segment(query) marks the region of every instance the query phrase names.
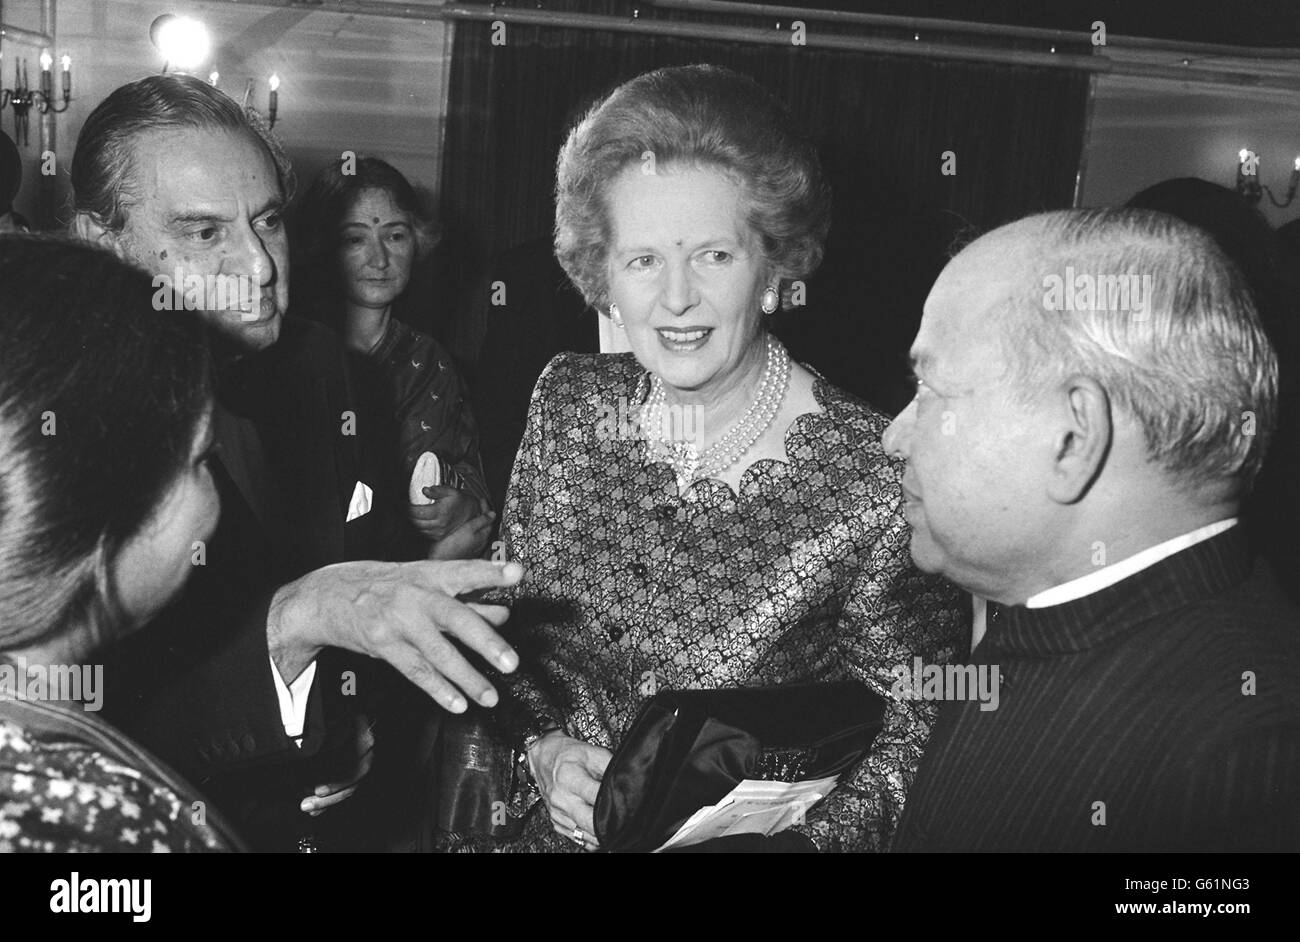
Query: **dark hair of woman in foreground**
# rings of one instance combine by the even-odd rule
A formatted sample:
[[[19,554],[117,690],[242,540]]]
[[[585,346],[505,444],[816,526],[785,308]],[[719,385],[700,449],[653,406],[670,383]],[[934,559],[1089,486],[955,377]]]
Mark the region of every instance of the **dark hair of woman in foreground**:
[[[104,696],[102,669],[93,664],[95,652],[148,621],[176,595],[191,571],[192,547],[211,536],[220,508],[206,460],[210,406],[207,347],[197,320],[153,310],[151,279],[107,253],[81,244],[16,236],[0,238],[0,689],[0,851],[173,851],[233,849],[238,842],[192,789],[141,748],[96,717]]]

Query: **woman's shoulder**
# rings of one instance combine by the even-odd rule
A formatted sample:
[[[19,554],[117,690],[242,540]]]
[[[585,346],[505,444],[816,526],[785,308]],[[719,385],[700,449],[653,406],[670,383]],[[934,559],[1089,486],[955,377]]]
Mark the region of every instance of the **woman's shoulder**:
[[[381,360],[395,359],[404,361],[410,359],[422,365],[426,362],[442,363],[445,369],[451,366],[451,358],[441,343],[431,336],[394,317],[390,320],[385,332],[372,355]]]
[[[34,734],[13,722],[0,719],[0,851],[64,852],[69,851],[149,852],[188,851],[221,848],[217,837],[203,829],[183,825],[205,810],[189,807],[172,789],[90,745],[55,734]]]
[[[562,352],[551,359],[539,378],[534,395],[551,398],[563,396],[599,404],[621,396],[633,398],[646,374],[632,353],[617,354]]]
[[[811,373],[813,395],[822,411],[813,415],[820,433],[814,437],[823,448],[833,452],[852,454],[859,462],[873,465],[892,463],[883,446],[883,435],[892,420],[889,416],[876,409],[864,400],[832,384],[806,363],[805,368]]]

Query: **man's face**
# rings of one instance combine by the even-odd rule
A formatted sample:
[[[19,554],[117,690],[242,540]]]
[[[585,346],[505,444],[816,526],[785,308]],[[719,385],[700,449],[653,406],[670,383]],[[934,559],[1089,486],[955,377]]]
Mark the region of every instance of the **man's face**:
[[[1035,561],[1046,537],[1050,537],[1053,505],[1044,492],[1044,476],[1050,467],[1051,435],[1035,409],[1014,402],[1003,376],[1005,359],[998,332],[1008,330],[999,316],[1017,282],[1016,260],[1027,247],[1023,242],[994,234],[967,248],[944,269],[926,301],[922,322],[911,352],[918,381],[917,395],[884,434],[885,447],[907,459],[903,486],[913,559],[921,570],[939,573],[970,591],[1000,601],[1021,601],[1015,587],[1036,570]]]
[[[127,207],[125,227],[114,239],[119,252],[151,273],[174,279],[179,272],[185,282],[174,285],[178,292],[185,290],[187,307],[195,307],[190,298],[201,298],[196,311],[215,329],[242,349],[263,350],[276,341],[288,300],[288,242],[282,217],[283,197],[273,161],[252,133],[199,129],[170,129],[143,133],[134,139],[132,193],[136,201]]]

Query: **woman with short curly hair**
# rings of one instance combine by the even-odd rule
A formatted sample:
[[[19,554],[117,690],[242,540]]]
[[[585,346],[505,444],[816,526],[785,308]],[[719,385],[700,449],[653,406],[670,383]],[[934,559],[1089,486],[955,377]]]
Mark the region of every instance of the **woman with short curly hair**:
[[[912,566],[899,489],[899,467],[880,446],[887,419],[791,359],[765,326],[789,282],[807,276],[819,263],[829,223],[829,195],[813,147],[795,132],[783,107],[754,80],[726,69],[705,65],[654,71],[620,86],[576,125],[559,155],[555,251],[586,299],[628,337],[630,355],[559,355],[537,382],[503,517],[505,549],[528,570],[511,614],[524,667],[510,686],[516,734],[541,800],[516,796],[522,836],[512,849],[594,849],[593,804],[612,750],[646,696],[659,687],[715,688],[858,679],[888,698],[900,665],[942,661],[960,642],[964,622],[955,592]],[[799,830],[820,849],[885,849],[928,733],[931,705],[902,699],[891,702],[876,747],[852,779],[842,783]]]

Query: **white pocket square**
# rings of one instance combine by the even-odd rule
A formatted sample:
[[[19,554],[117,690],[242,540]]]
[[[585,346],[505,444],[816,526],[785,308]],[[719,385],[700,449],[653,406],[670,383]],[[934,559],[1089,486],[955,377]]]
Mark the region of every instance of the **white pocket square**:
[[[359,480],[355,487],[349,506],[346,522],[349,522],[366,514],[371,510],[373,493],[371,488]]]

